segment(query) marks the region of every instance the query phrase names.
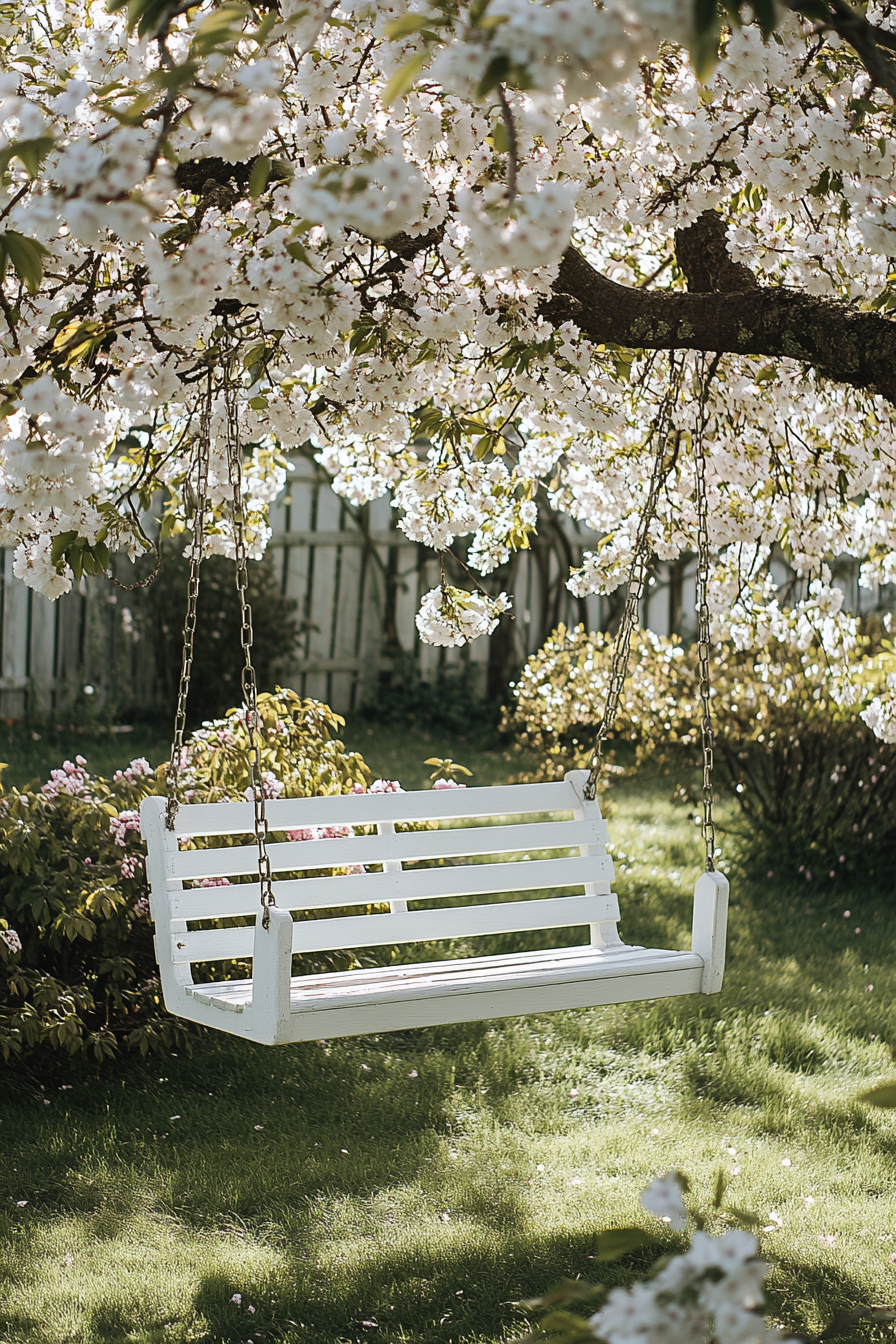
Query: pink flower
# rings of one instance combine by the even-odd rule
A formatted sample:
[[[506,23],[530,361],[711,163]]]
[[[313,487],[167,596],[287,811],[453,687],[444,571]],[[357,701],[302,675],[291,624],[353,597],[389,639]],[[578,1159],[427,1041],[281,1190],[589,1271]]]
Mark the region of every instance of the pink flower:
[[[219,887],[232,885],[229,879],[222,877],[213,877],[200,880],[198,886],[202,887]]]
[[[287,832],[289,839],[296,842],[303,841],[341,838],[354,834],[352,826],[342,825],[344,826],[316,826],[296,828]]]
[[[18,933],[12,929],[0,930],[0,939],[5,945],[11,954],[16,954],[22,952],[22,944]]]
[[[282,794],[285,786],[283,782],[279,780],[269,771],[263,771],[262,776],[262,792],[265,799],[276,799]],[[254,796],[252,786],[248,786],[243,793],[248,802],[254,802]]]
[[[144,917],[150,913],[150,904],[148,898],[144,896],[139,898],[135,903],[134,908],[134,914],[138,917]]]
[[[41,789],[49,799],[55,799],[61,792],[70,796],[91,797],[88,772],[81,768],[85,763],[84,757],[76,756],[76,765],[69,761],[65,761],[61,769],[51,771],[50,779]]]
[[[142,861],[140,857],[136,855],[127,855],[122,861],[120,866],[122,877],[128,879],[133,878],[142,866]]]
[[[391,781],[383,779],[379,779],[372,783],[369,790],[371,794],[404,792],[402,787],[398,781]]]
[[[466,787],[466,785],[453,779],[438,779],[433,784],[433,790],[453,789]]]
[[[123,770],[117,771],[112,778],[114,782],[124,781],[130,784],[135,784],[138,779],[152,774],[153,770],[145,758],[136,758]]]
[[[109,828],[115,839],[117,844],[123,848],[126,844],[128,831],[135,831],[140,835],[140,820],[139,813],[133,810],[121,811],[118,816],[110,819]]]

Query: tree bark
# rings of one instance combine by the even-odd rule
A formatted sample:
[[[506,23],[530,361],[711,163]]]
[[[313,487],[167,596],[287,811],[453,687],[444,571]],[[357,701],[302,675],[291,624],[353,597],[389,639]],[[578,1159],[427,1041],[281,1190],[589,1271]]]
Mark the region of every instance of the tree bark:
[[[796,359],[832,381],[879,394],[896,404],[896,321],[877,313],[859,310],[845,303],[785,289],[759,286],[718,292],[649,291],[620,285],[602,275],[572,246],[565,252],[551,298],[541,307],[542,316],[557,325],[570,320],[592,340],[632,348],[661,350],[678,349]]]

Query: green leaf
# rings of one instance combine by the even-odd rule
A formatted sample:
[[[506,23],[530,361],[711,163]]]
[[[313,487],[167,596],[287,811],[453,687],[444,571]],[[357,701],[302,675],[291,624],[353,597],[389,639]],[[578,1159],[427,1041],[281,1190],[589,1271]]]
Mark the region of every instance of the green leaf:
[[[53,147],[55,142],[52,136],[47,135],[19,142],[15,146],[15,154],[23,164],[32,179],[38,175],[43,161]]]
[[[249,182],[249,197],[254,200],[259,197],[264,191],[270,176],[272,164],[271,159],[265,155],[259,155],[253,165]]]
[[[777,25],[777,15],[774,0],[750,0],[756,20],[759,24],[764,40],[768,40]]]
[[[727,1179],[723,1170],[719,1168],[716,1177],[712,1203],[714,1208],[719,1209],[722,1203],[727,1184]]]
[[[891,1082],[860,1094],[859,1100],[874,1106],[887,1109],[896,1108],[896,1082]]]
[[[564,1279],[541,1297],[523,1301],[519,1305],[529,1312],[539,1308],[550,1308],[566,1302],[591,1302],[605,1294],[607,1290],[604,1285],[595,1285],[580,1279]]]
[[[608,1230],[597,1238],[595,1261],[602,1262],[613,1261],[630,1252],[655,1242],[657,1238],[639,1227],[627,1227]]]
[[[500,83],[505,81],[510,71],[510,61],[508,57],[502,54],[492,59],[485,71],[477,90],[477,97],[483,98]]]
[[[266,345],[262,342],[249,349],[243,358],[243,364],[244,368],[248,368],[262,360],[266,350]]]
[[[383,95],[383,103],[386,108],[399,98],[405,95],[413,86],[419,74],[430,59],[430,52],[423,52],[412,57],[399,68],[389,81]]]
[[[690,44],[690,52],[691,62],[698,80],[705,82],[711,74],[717,62],[718,56],[718,45],[720,28],[716,0],[695,0],[694,15],[694,35]]]
[[[285,250],[293,259],[302,263],[313,270],[315,269],[311,260],[304,246],[296,239],[285,244]]]
[[[58,566],[63,559],[66,552],[71,545],[77,538],[78,535],[76,531],[69,531],[54,537],[51,546],[51,561],[54,566]]]
[[[594,1339],[594,1335],[585,1319],[570,1312],[556,1310],[551,1312],[540,1321],[538,1334],[541,1338],[547,1333],[562,1333],[565,1339],[576,1340]]]
[[[120,12],[123,8],[128,10],[128,28],[130,32],[136,28],[140,36],[155,35],[179,6],[171,0],[107,0],[107,12],[112,13]]]
[[[50,255],[48,250],[43,244],[14,231],[8,231],[0,236],[5,255],[30,294],[37,294],[43,276],[43,257]]]
[[[734,1206],[728,1206],[726,1212],[731,1219],[747,1229],[755,1229],[761,1226],[762,1220],[750,1212],[740,1209]]]
[[[148,77],[152,85],[174,95],[182,88],[190,84],[199,72],[199,62],[193,58],[169,68],[161,68],[150,72]],[[116,114],[112,108],[106,110],[127,124],[138,124],[138,118],[142,120],[142,114],[155,100],[151,93],[138,96],[124,113]]]
[[[431,25],[432,19],[425,15],[417,13],[408,13],[388,22],[385,27],[385,35],[392,40],[398,40],[418,32]]]
[[[243,25],[252,12],[246,4],[226,3],[205,18],[196,31],[191,44],[191,54],[198,56],[207,55],[219,45],[238,40],[243,34]]]
[[[499,153],[504,153],[508,152],[509,147],[506,129],[503,120],[497,120],[492,129],[492,140],[494,150]]]
[[[261,47],[265,44],[273,29],[279,20],[279,13],[275,7],[265,15],[258,28],[253,32],[246,35],[250,37]]]

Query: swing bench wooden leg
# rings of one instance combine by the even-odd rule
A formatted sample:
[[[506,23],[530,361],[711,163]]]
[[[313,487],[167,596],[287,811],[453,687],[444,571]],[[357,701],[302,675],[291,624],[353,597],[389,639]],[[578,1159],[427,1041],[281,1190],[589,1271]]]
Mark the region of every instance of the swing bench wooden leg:
[[[261,916],[256,919],[254,935],[251,1018],[264,1026],[259,1033],[252,1036],[262,1044],[275,1044],[284,1037],[290,1018],[290,991],[294,921],[290,911],[273,906],[269,910],[269,928],[264,928]]]
[[[700,992],[706,994],[720,993],[724,977],[729,893],[729,882],[723,874],[714,871],[702,873],[695,884],[691,950],[702,958],[704,967],[701,979]]]

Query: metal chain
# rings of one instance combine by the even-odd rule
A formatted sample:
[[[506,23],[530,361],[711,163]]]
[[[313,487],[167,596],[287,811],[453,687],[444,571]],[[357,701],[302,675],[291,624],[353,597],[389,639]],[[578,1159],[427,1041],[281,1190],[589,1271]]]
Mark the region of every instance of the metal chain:
[[[249,743],[247,757],[251,793],[254,806],[254,831],[258,852],[258,866],[263,928],[270,926],[270,907],[277,904],[273,893],[271,865],[267,847],[269,829],[266,814],[262,770],[260,725],[257,704],[257,682],[251,654],[253,639],[252,616],[248,595],[248,569],[245,538],[245,522],[241,483],[241,449],[235,389],[228,382],[225,388],[225,401],[227,428],[227,463],[229,482],[231,487],[237,587],[241,611],[241,642],[244,654],[242,677],[243,698],[246,710],[246,724]]]
[[[195,509],[190,554],[190,568],[187,609],[183,629],[182,660],[173,740],[166,778],[167,805],[166,810],[166,827],[173,831],[178,808],[177,783],[182,762],[187,703],[191,680],[201,565],[205,532],[212,395],[212,377],[210,369],[200,415],[196,473],[197,477]],[[188,473],[185,492],[189,485]]]
[[[652,553],[649,530],[656,513],[659,493],[664,476],[663,468],[666,444],[666,420],[664,415],[656,429],[657,445],[650,482],[647,502],[639,523],[624,609],[614,644],[609,685],[605,709],[595,737],[588,778],[584,790],[584,798],[594,800],[603,764],[603,745],[614,725],[627,672],[632,635],[637,623]]]
[[[705,409],[705,388],[704,384],[699,434],[694,443],[695,467],[695,488],[697,508],[698,549],[696,583],[696,599],[698,623],[698,654],[699,692],[701,703],[701,735],[703,762],[702,806],[703,810],[702,832],[706,855],[706,872],[714,872],[715,832],[713,813],[713,789],[714,733],[712,720],[710,675],[711,627],[708,599],[708,590],[710,567],[710,553],[708,529],[708,504],[705,474],[705,460],[703,432]]]

